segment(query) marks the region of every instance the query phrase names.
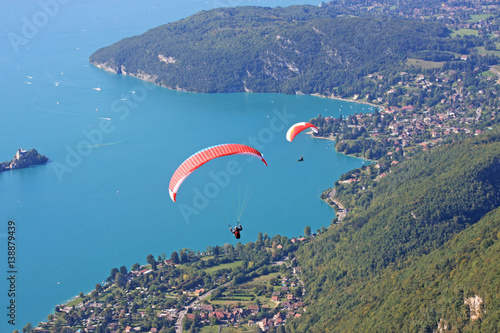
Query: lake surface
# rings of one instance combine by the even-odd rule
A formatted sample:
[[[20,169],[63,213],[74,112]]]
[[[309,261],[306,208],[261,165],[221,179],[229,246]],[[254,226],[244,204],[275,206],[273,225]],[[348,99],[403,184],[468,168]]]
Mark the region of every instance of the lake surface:
[[[290,96],[275,94],[196,94],[173,91],[148,84],[133,78],[107,73],[88,64],[88,58],[94,50],[140,32],[214,7],[248,5],[281,6],[304,3],[304,1],[94,1],[39,1],[0,2],[1,50],[0,161],[11,160],[18,148],[34,148],[51,159],[47,165],[0,173],[0,276],[15,276],[14,295],[9,296],[10,282],[4,277],[0,283],[0,332],[9,332],[30,322],[35,326],[52,312],[56,304],[60,304],[81,292],[88,292],[108,277],[112,268],[146,262],[147,254],[170,256],[172,252],[184,248],[203,251],[209,246],[236,242],[227,229],[227,223],[234,225],[242,209],[242,243],[255,241],[259,232],[290,237],[301,235],[307,224],[314,231],[329,224],[335,212],[318,197],[322,191],[332,186],[341,174],[362,165],[363,160],[336,153],[333,141],[315,140],[302,133],[291,143],[285,140],[285,132],[291,124],[320,115],[337,117],[358,112],[372,112],[369,106],[308,96]],[[180,188],[175,204],[169,199],[168,188],[170,178],[179,164],[199,149],[223,143],[244,143],[262,151],[269,165],[245,156],[233,156],[211,161],[189,177]],[[15,222],[15,261],[13,268],[8,267],[8,220]],[[15,301],[15,326],[8,323],[9,305]],[[231,165],[238,166],[230,176],[225,170]],[[306,1],[317,6],[322,1]],[[295,162],[304,155],[304,163]]]

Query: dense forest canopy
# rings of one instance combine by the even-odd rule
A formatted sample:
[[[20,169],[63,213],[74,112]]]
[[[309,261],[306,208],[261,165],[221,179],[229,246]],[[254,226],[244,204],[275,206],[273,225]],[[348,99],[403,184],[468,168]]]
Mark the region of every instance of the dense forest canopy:
[[[451,32],[442,23],[424,22],[395,17],[358,17],[338,15],[338,11],[327,7],[293,6],[273,8],[251,7],[222,8],[201,12],[185,19],[152,29],[141,35],[128,38],[97,51],[89,58],[92,64],[120,73],[125,73],[144,78],[166,87],[197,92],[231,92],[238,91],[330,94],[341,85],[353,85],[369,73],[391,71],[403,66],[407,58],[416,56],[449,58],[454,54],[467,53],[469,48],[475,45],[475,39],[453,39],[449,37]]]
[[[299,249],[297,257],[306,279],[306,289],[310,291],[310,305],[304,319],[289,326],[291,332],[328,332],[330,327],[339,327],[340,331],[380,331],[403,331],[436,330],[441,318],[455,329],[483,328],[487,331],[498,331],[498,321],[490,316],[498,313],[498,270],[488,258],[493,244],[498,249],[500,187],[500,131],[496,130],[483,136],[444,146],[431,152],[423,152],[400,164],[374,187],[366,189],[359,203],[368,200],[369,204],[351,203],[350,212],[341,224],[332,227],[313,242]],[[481,321],[471,321],[463,299],[477,295],[486,300]],[[488,284],[479,276],[487,274]]]

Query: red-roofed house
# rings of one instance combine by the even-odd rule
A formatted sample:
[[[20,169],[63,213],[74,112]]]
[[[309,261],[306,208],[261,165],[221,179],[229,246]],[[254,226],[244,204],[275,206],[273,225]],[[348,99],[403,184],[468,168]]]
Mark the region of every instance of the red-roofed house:
[[[246,308],[251,311],[252,311],[253,314],[258,313],[260,309],[258,305],[250,305]]]
[[[270,326],[271,324],[272,326],[272,322],[271,322],[266,318],[265,318],[257,324],[259,325],[259,326],[262,331],[266,331],[269,330]]]
[[[208,304],[203,304],[202,306],[201,304],[201,309],[202,311],[206,311],[210,312],[214,311],[214,307],[212,305]]]

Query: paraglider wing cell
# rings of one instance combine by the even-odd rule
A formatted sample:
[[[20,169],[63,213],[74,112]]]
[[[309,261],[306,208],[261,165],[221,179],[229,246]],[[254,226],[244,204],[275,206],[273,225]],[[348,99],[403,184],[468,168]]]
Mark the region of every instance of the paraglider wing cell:
[[[316,133],[318,133],[318,130],[316,126],[310,123],[304,122],[299,122],[299,123],[292,125],[288,130],[286,134],[286,139],[291,142],[292,142],[296,135],[308,128],[310,128]]]
[[[182,183],[191,173],[204,164],[213,159],[219,157],[237,154],[251,155],[262,160],[267,167],[267,163],[261,153],[252,147],[240,144],[223,144],[206,148],[192,155],[181,164],[174,173],[170,181],[169,188],[169,193],[171,198],[175,203],[176,199],[176,195],[179,188]]]

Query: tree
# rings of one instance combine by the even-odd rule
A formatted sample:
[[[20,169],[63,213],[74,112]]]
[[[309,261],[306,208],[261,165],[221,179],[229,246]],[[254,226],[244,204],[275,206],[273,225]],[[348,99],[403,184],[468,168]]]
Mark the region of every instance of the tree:
[[[296,298],[298,298],[302,297],[302,287],[300,286],[298,286],[294,289],[293,294]]]
[[[367,159],[372,159],[373,153],[372,155],[372,151],[370,148],[365,151],[365,156],[363,156]]]
[[[115,278],[115,282],[117,286],[122,288],[126,286],[127,282],[127,280],[125,276],[120,273],[118,273]]]
[[[107,279],[108,282],[113,282],[117,273],[119,272],[117,268],[112,268],[111,273],[109,277]]]
[[[188,256],[186,252],[184,251],[180,251],[180,262],[183,263],[187,263],[188,261]]]
[[[128,273],[126,266],[121,266],[120,269],[120,273],[123,275],[127,275]]]
[[[157,267],[156,266],[156,262],[153,255],[151,254],[150,253],[147,257],[147,262],[151,265],[152,269],[152,270],[156,271]]]
[[[216,290],[212,292],[211,299],[214,300],[215,300],[222,296],[222,291],[220,289],[216,289]]]
[[[97,291],[93,290],[90,294],[91,299],[95,301],[96,300],[98,299],[99,295]]]
[[[24,333],[28,333],[32,331],[33,329],[32,324],[30,323],[28,323],[23,327],[22,332]]]
[[[311,233],[311,227],[307,225],[304,229],[304,233],[306,237],[310,237]]]
[[[173,253],[172,251],[171,258],[172,262],[175,264],[179,264],[180,260],[179,262],[179,256],[177,252],[175,250]]]
[[[67,326],[71,326],[70,327],[74,326],[76,321],[74,316],[70,316],[67,320]]]
[[[52,327],[55,332],[60,332],[61,328],[62,330],[63,324],[63,323],[61,319],[60,319],[56,320],[56,321]],[[23,333],[24,333],[24,329],[23,328]]]
[[[140,264],[138,263],[136,263],[131,267],[131,271],[135,271],[139,270],[140,266]]]

